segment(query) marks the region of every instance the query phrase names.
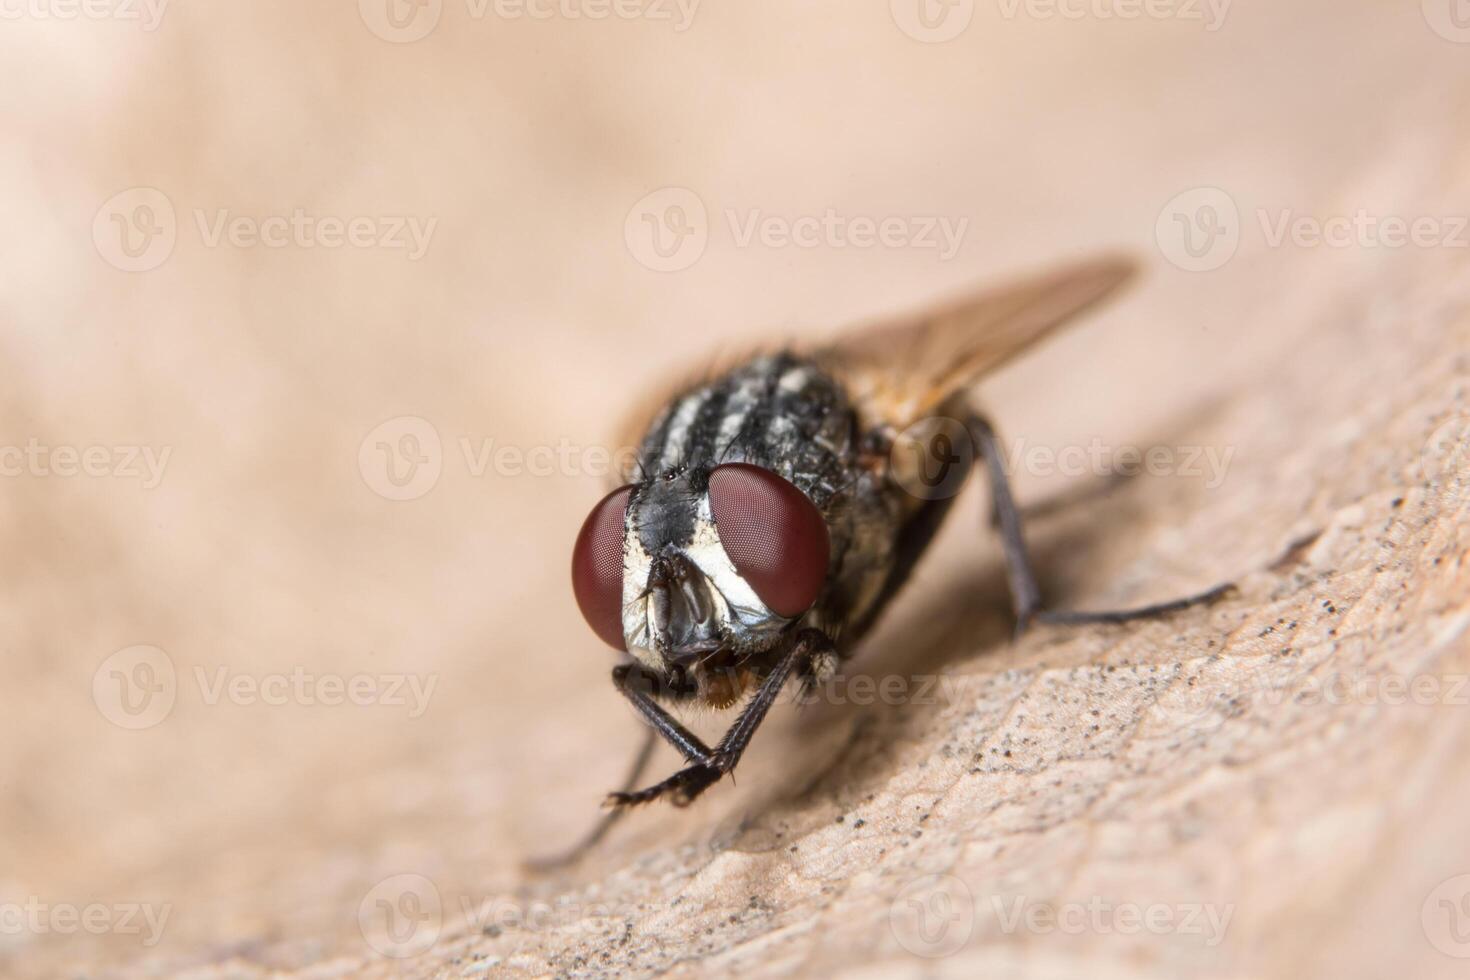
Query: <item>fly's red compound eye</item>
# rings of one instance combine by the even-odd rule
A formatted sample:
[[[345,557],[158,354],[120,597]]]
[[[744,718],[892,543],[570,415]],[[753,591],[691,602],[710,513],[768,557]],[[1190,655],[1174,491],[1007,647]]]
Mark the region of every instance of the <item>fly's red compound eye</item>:
[[[632,488],[628,486],[613,492],[595,506],[583,524],[575,543],[572,560],[572,578],[574,593],[581,612],[589,625],[600,638],[618,650],[625,650],[622,621],[623,543],[626,511]]]
[[[818,509],[796,486],[767,469],[747,464],[725,464],[713,470],[708,481],[711,507],[721,542],[737,572],[772,611],[786,618],[798,616],[811,606],[820,593],[826,578],[830,548],[827,524]]]

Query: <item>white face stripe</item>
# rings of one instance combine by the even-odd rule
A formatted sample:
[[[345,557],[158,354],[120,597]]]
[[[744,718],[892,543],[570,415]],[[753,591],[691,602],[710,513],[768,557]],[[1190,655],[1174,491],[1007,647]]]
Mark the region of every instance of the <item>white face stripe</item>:
[[[720,540],[713,516],[708,493],[700,498],[695,534],[685,553],[723,597],[725,601],[742,620],[769,618],[774,615],[756,595],[749,585],[736,571]]]
[[[690,544],[682,551],[715,588],[711,598],[716,618],[723,624],[741,623],[785,622],[760,600],[748,583],[739,575],[720,541],[707,492],[699,501],[695,531]],[[650,667],[661,668],[667,665],[654,646],[651,619],[652,604],[645,593],[651,568],[651,558],[642,545],[631,518],[634,509],[630,507],[624,530],[623,595],[622,615],[624,638],[631,656]]]
[[[632,524],[632,507],[625,520],[622,594],[623,599],[622,616],[624,638],[630,655],[651,667],[662,667],[663,659],[654,648],[649,615],[650,604],[646,597],[640,598],[646,588],[651,567],[651,559],[643,547]]]

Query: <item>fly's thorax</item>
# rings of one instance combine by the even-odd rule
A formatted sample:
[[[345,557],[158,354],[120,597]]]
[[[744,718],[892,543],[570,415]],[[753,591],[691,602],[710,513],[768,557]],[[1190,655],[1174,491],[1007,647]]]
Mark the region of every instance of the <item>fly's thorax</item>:
[[[637,465],[643,479],[654,480],[672,472],[709,470],[723,463],[744,462],[766,468],[795,484],[822,511],[849,484],[855,457],[856,422],[843,388],[814,362],[788,352],[759,356],[718,377],[683,391],[659,414],[640,442]]]

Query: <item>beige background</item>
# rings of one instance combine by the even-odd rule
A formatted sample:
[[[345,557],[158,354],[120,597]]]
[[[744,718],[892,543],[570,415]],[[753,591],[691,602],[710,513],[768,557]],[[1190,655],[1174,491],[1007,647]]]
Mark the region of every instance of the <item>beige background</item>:
[[[1239,2],[1209,31],[1209,7],[1129,20],[979,0],[966,29],[942,44],[915,38],[905,2],[705,2],[682,32],[676,20],[474,17],[464,0],[429,1],[400,41],[374,3],[176,3],[152,29],[122,15],[61,19],[60,0],[32,0],[0,20],[0,444],[170,453],[157,487],[125,471],[68,476],[27,465],[2,480],[4,686],[0,699],[0,904],[109,909],[100,936],[45,923],[0,931],[0,973],[18,976],[519,975],[755,969],[777,975],[1463,976],[1453,925],[1470,935],[1467,775],[1465,500],[1467,233],[1433,247],[1271,245],[1260,216],[1430,218],[1448,236],[1470,199],[1470,54],[1443,3]],[[571,840],[621,775],[637,728],[605,681],[612,660],[577,616],[564,573],[571,539],[603,483],[579,465],[544,476],[472,471],[461,447],[604,446],[615,418],[666,378],[753,338],[806,335],[1083,253],[1116,246],[1138,254],[1147,273],[1127,297],[984,387],[1007,436],[1034,446],[1194,446],[1234,452],[1223,484],[1181,474],[1127,481],[1021,474],[1022,499],[1043,502],[1033,533],[1050,595],[1068,605],[1116,606],[1234,580],[1241,592],[1214,608],[1124,629],[1040,630],[1011,646],[997,547],[972,496],[856,666],[877,676],[941,675],[942,702],[778,708],[738,774],[691,811],[641,811],[584,865],[548,879],[523,876],[518,861]],[[741,246],[726,215],[968,219],[961,249]],[[211,244],[199,222],[293,214],[437,223],[421,259],[391,248]],[[434,684],[426,709],[209,695],[219,674],[249,684],[280,675]],[[1229,910],[1222,943],[1187,929],[1005,927],[996,909],[1029,906]],[[691,190],[706,209],[704,254],[676,273],[650,270],[638,202],[667,187]],[[374,429],[404,415],[424,419],[440,439],[438,483],[416,500],[388,501]],[[904,905],[936,873],[969,940],[959,951],[914,940]],[[1215,187],[1236,210],[1208,271],[1188,272],[1170,207],[1203,221]],[[428,881],[436,893],[400,961],[383,958],[376,901]],[[157,724],[129,731],[114,653],[154,646]],[[114,218],[149,223],[140,187],[166,197],[151,224],[173,232],[128,266]],[[1423,675],[1436,685],[1428,706],[1393,703],[1381,679]],[[136,904],[170,916],[152,947],[117,918]],[[1334,704],[1312,694],[1334,676],[1367,683]]]

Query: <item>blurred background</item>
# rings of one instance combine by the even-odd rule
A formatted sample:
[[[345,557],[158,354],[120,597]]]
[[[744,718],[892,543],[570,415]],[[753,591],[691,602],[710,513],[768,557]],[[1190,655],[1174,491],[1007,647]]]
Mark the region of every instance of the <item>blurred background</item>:
[[[835,747],[779,718],[730,786],[690,813],[650,810],[618,831],[606,853],[551,886],[522,876],[520,859],[565,844],[593,818],[637,743],[635,722],[606,682],[613,660],[577,615],[565,574],[571,539],[604,483],[617,418],[714,354],[770,337],[809,337],[1103,249],[1131,251],[1145,273],[1121,300],[983,389],[1007,436],[1041,446],[1194,442],[1234,453],[1229,478],[1158,481],[1113,512],[1139,535],[1049,567],[1057,593],[1082,606],[1155,599],[1266,567],[1322,513],[1379,487],[1320,488],[1362,430],[1332,414],[1403,392],[1381,380],[1453,360],[1452,333],[1398,330],[1410,283],[1464,283],[1470,15],[1463,2],[902,0],[868,2],[334,0],[330,3],[0,0],[0,522],[4,680],[0,693],[0,904],[0,973],[15,975],[327,975],[574,971],[555,949],[616,950],[602,934],[463,930],[463,897],[613,899],[623,875],[658,879],[661,856],[746,826],[754,787],[790,780],[783,745]],[[360,923],[377,886],[405,873],[433,882],[448,943],[398,961]],[[986,587],[986,643],[1005,651],[996,548],[969,512],[920,579],[921,592],[966,567]],[[1376,960],[1357,959],[1329,909],[1298,910],[1345,945],[1338,976],[1366,962],[1450,975],[1459,963],[1424,937],[1416,897]],[[1201,975],[1249,976],[1314,965],[1261,919],[1200,959]],[[744,915],[763,893],[757,872],[697,901]],[[1018,476],[1022,499],[1051,499],[1090,481],[1034,470]],[[855,968],[819,940],[781,970]],[[65,923],[95,904],[95,928]],[[1190,531],[1153,527],[1161,511]]]

